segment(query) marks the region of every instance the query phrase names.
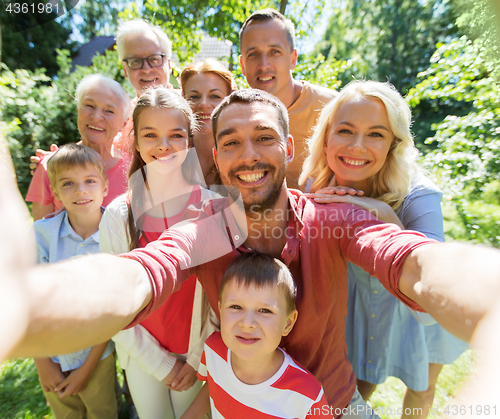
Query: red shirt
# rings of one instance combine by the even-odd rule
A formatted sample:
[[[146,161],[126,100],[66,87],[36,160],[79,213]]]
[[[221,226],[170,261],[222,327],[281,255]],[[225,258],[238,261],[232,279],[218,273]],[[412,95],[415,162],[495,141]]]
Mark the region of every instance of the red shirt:
[[[422,245],[435,242],[419,233],[401,230],[393,224],[384,224],[364,209],[350,204],[318,204],[308,199],[300,191],[289,190],[289,222],[286,232],[287,242],[280,256],[289,268],[296,282],[298,293],[296,303],[299,314],[298,319],[291,333],[282,340],[282,347],[297,361],[313,374],[323,386],[327,400],[335,408],[345,408],[350,401],[356,386],[355,376],[346,355],[345,330],[345,319],[347,308],[347,261],[352,262],[379,279],[390,292],[414,309],[422,309],[398,290],[398,283],[404,260],[411,251]],[[226,212],[223,216],[211,216],[211,228],[200,228],[201,221],[194,222],[179,229],[171,229],[163,234],[159,240],[142,249],[137,249],[125,256],[141,263],[147,271],[151,281],[154,295],[150,303],[137,317],[131,325],[137,324],[152,313],[191,274],[195,274],[203,286],[212,307],[217,314],[218,289],[223,274],[230,263],[242,252],[249,251],[243,245],[231,246],[242,235]],[[198,265],[193,260],[202,260],[203,256],[211,261]],[[215,249],[221,249],[222,256],[216,258]],[[203,219],[204,213],[200,213],[199,221]]]
[[[164,348],[171,352],[179,354],[184,354],[188,352],[196,282],[196,278],[194,275],[182,283],[181,289],[177,292],[169,296],[163,305],[150,316],[141,323],[160,343]],[[143,231],[138,243],[140,247],[144,247],[149,243],[157,240],[166,229],[183,220],[183,215],[189,205],[197,203],[201,201],[201,192],[199,186],[194,186],[193,190],[185,207],[180,213],[175,216],[165,218],[156,218],[150,217],[144,214],[140,217],[140,224]]]

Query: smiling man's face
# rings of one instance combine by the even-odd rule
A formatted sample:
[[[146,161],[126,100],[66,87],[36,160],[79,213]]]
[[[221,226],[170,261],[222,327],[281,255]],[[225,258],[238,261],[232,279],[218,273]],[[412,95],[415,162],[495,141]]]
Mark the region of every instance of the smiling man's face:
[[[134,88],[138,97],[146,89],[153,86],[162,86],[167,87],[171,68],[169,58],[165,57],[162,66],[156,67],[151,67],[147,61],[144,61],[142,69],[135,70],[131,70],[124,61],[122,63],[126,76]],[[134,33],[129,34],[124,40],[124,59],[137,58],[146,58],[155,54],[166,54],[167,52],[163,51],[159,40],[155,33],[151,31],[150,32]]]
[[[282,128],[278,122],[278,112],[271,104],[258,102],[252,103],[234,103],[228,106],[221,112],[217,125],[218,129],[216,141],[218,146],[216,157],[216,161],[223,184],[233,186],[240,190],[246,210],[261,212],[273,207],[277,200],[286,190],[285,178],[287,161],[293,154],[293,141],[291,137],[285,138]]]
[[[242,71],[245,76],[250,87],[266,91],[280,98],[286,95],[287,90],[293,87],[292,83],[293,79],[291,72],[295,67],[297,62],[297,50],[292,50],[284,24],[278,19],[272,19],[264,22],[256,21],[251,22],[245,29],[242,35],[240,63],[242,67]]]

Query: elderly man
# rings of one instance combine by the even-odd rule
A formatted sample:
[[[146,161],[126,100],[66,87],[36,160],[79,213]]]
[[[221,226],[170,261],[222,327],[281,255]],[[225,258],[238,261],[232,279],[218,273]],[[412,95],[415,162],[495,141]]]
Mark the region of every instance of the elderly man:
[[[157,86],[172,87],[169,82],[169,78],[171,70],[171,55],[172,53],[171,42],[166,34],[160,27],[151,25],[143,20],[137,19],[122,23],[118,28],[116,39],[117,50],[126,76],[135,90],[138,97],[146,89],[153,86]]]
[[[6,278],[3,286],[13,297],[26,296],[26,312],[18,314],[26,329],[24,334],[11,331],[6,338],[18,339],[18,344],[3,350],[12,356],[44,356],[63,351],[72,351],[104,341],[125,326],[137,324],[163,303],[192,273],[202,282],[211,305],[217,313],[218,287],[224,270],[239,254],[253,249],[281,258],[292,272],[298,288],[297,308],[300,314],[294,330],[281,342],[285,349],[321,381],[335,416],[370,416],[370,409],[362,403],[356,389],[355,378],[345,353],[344,323],[347,295],[347,261],[352,262],[376,276],[391,293],[414,309],[425,309],[439,322],[462,339],[469,339],[480,319],[494,310],[500,295],[500,252],[481,247],[438,243],[413,232],[400,230],[395,225],[383,224],[367,211],[349,204],[320,205],[287,188],[285,181],[286,166],[293,156],[293,140],[288,131],[287,109],[274,96],[258,90],[236,91],[223,101],[214,113],[212,122],[217,148],[215,158],[223,182],[232,192],[239,191],[245,208],[245,215],[233,217],[226,207],[208,217],[201,210],[199,218],[166,231],[159,240],[123,256],[92,255],[45,267],[29,267],[20,280],[23,288]],[[11,259],[20,262],[26,257],[25,248],[8,246],[8,259],[0,259],[8,273],[13,271]],[[219,202],[206,208],[218,207]]]

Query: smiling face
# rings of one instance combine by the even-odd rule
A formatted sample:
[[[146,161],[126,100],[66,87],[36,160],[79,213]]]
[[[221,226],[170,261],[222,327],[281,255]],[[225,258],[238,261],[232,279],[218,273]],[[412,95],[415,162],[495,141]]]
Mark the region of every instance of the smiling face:
[[[328,132],[324,149],[327,156],[328,165],[335,174],[335,178],[339,186],[347,186],[364,191],[368,197],[371,193],[371,178],[382,169],[386,161],[389,150],[394,139],[394,135],[391,129],[385,107],[381,100],[373,98],[365,98],[358,96],[341,104],[331,122],[331,126]]]
[[[221,333],[224,343],[232,352],[232,361],[264,360],[273,356],[283,336],[288,336],[297,318],[297,310],[289,312],[285,297],[277,286],[268,286],[258,287],[252,283],[246,286],[235,280],[231,280],[226,283],[219,304],[221,324]]]
[[[122,65],[126,76],[135,90],[138,97],[146,89],[155,86],[162,86],[167,87],[170,73],[170,60],[165,56],[162,66],[156,67],[151,67],[147,61],[144,61],[142,69],[136,70],[132,70],[122,61]],[[165,54],[157,37],[153,32],[143,32],[139,33],[130,33],[124,40],[124,59],[135,58],[145,58],[155,54]]]
[[[222,99],[231,93],[227,84],[221,77],[214,73],[208,72],[194,74],[188,78],[183,87],[185,94],[185,99],[188,101],[200,124],[201,131],[210,133],[212,129],[211,120],[211,115],[214,109],[218,106]]]
[[[78,116],[77,121],[78,129],[82,137],[82,143],[87,146],[111,143],[116,135],[125,124],[124,111],[122,99],[113,90],[102,83],[96,83],[88,88],[82,95],[81,100],[78,104],[77,111]]]
[[[278,122],[278,112],[272,105],[260,102],[249,103],[233,103],[221,111],[217,124],[218,131],[216,140],[218,146],[215,158],[223,184],[237,187],[241,193],[245,209],[257,212],[261,212],[273,207],[280,197],[286,199],[286,185],[284,181],[288,159],[293,158],[293,141],[291,135],[284,139],[284,133]]]
[[[145,164],[152,164],[155,169],[159,170],[163,173],[170,173],[175,169],[180,168],[185,159],[188,146],[189,132],[189,127],[185,115],[180,111],[176,109],[150,108],[145,108],[141,112],[138,118],[136,148]]]
[[[55,185],[50,185],[56,199],[61,200],[68,213],[83,215],[87,215],[100,210],[104,198],[108,193],[108,181],[103,180],[97,168],[91,165],[84,166],[75,166],[61,171],[56,176],[56,180]]]
[[[291,72],[295,67],[297,62],[297,50],[292,51],[283,22],[278,19],[272,19],[264,22],[257,21],[251,22],[245,29],[242,36],[240,63],[244,74],[250,87],[266,91],[273,94],[279,98],[287,96],[287,92],[293,88],[293,80]]]

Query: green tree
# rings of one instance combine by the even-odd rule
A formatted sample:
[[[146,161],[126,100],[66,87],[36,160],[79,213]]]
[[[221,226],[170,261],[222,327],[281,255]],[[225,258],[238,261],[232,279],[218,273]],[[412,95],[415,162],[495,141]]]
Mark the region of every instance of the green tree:
[[[85,0],[84,2],[80,2],[75,8],[70,11],[69,16],[73,25],[75,26],[86,43],[96,36],[105,35],[110,36],[115,35],[117,27],[119,13],[128,5],[129,1],[111,2],[107,0]]]
[[[441,45],[431,59],[431,66],[419,75],[420,82],[409,92],[407,99],[413,108],[419,108],[423,101],[443,119],[434,125],[435,134],[425,142],[434,144],[436,148],[425,156],[424,163],[430,171],[436,174],[447,199],[445,207],[451,211],[449,234],[452,238],[469,240],[491,244],[497,247],[500,243],[500,93],[497,80],[493,73],[495,59],[491,57],[487,60],[482,53],[480,44],[464,38]]]
[[[33,71],[44,67],[48,76],[54,76],[58,70],[57,61],[54,52],[57,48],[74,51],[76,45],[68,39],[72,31],[64,21],[53,20],[57,17],[55,13],[31,13],[24,14],[9,13],[3,5],[0,11],[0,20],[2,43],[1,59],[10,69],[26,69]],[[37,8],[39,4],[44,6],[48,2],[44,0],[35,0],[33,3]]]
[[[318,44],[316,51],[329,59],[348,60],[349,68],[343,76],[344,83],[352,79],[352,77],[389,81],[395,85],[398,90],[404,93],[412,86],[418,73],[426,68],[437,42],[442,41],[455,32],[453,11],[448,0],[346,0],[336,8],[325,33],[323,41]]]
[[[109,51],[103,56],[95,56],[92,67],[77,67],[75,71],[70,74],[70,61],[68,51],[58,51],[58,62],[60,69],[55,80],[51,80],[42,68],[34,72],[23,69],[11,70],[3,63],[0,78],[0,127],[5,133],[14,162],[20,190],[24,195],[27,190],[31,177],[29,167],[29,158],[37,148],[48,149],[51,143],[61,145],[66,143],[79,141],[80,136],[77,127],[76,103],[74,97],[77,84],[85,75],[97,72],[108,76],[128,86],[118,59],[117,51]]]
[[[187,2],[183,0],[144,0],[142,8],[138,8],[136,3],[132,3],[128,9],[120,13],[120,18],[127,20],[138,16],[162,27],[171,39],[176,53],[182,65],[192,59],[199,51],[203,31],[214,37],[232,42],[234,55],[236,56],[239,43],[238,34],[242,24],[249,15],[256,10],[269,7],[284,11],[286,16],[295,23],[298,37],[304,37],[311,31],[320,14],[325,1],[319,0],[313,1],[314,6],[311,18],[306,18],[311,2],[281,0],[222,0],[215,2],[207,0],[199,0],[195,2]]]

